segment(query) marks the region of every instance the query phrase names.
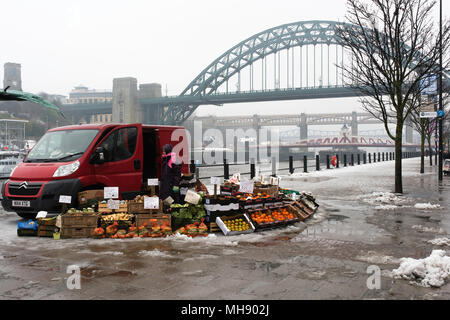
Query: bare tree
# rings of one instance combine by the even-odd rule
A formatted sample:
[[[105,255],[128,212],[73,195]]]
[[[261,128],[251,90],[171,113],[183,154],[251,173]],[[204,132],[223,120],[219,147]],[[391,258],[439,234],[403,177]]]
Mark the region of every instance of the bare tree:
[[[437,63],[439,56],[439,39],[438,29],[433,23],[432,11],[437,1],[432,0],[371,0],[367,1],[357,0],[348,0],[347,23],[337,27],[336,33],[341,43],[352,56],[352,66],[342,66],[346,79],[352,80],[349,84],[361,93],[361,101],[365,109],[374,116],[381,120],[389,137],[395,141],[395,193],[403,193],[402,172],[402,131],[404,123],[414,108],[418,106],[420,84],[432,74],[436,74],[439,69]],[[447,21],[443,27],[443,49],[447,49],[449,45],[450,26]],[[387,124],[396,121],[395,132],[391,131]]]

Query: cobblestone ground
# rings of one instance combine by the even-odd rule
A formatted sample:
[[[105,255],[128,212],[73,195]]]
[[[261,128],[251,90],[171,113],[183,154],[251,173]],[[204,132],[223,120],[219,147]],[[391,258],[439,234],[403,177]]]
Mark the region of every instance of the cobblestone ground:
[[[218,234],[203,239],[187,239],[181,236],[162,239],[88,240],[55,240],[47,238],[26,238],[16,236],[16,225],[19,219],[14,213],[0,212],[0,299],[450,299],[450,285],[448,281],[441,288],[425,288],[404,280],[391,278],[391,271],[399,266],[401,257],[427,258],[433,249],[449,250],[448,246],[433,245],[427,241],[450,236],[449,177],[438,187],[436,167],[428,167],[424,175],[418,174],[419,159],[404,160],[404,182],[405,194],[388,203],[377,202],[375,192],[390,193],[393,188],[393,161],[282,177],[282,186],[312,192],[321,206],[315,216],[306,221],[284,229],[231,237]],[[72,264],[81,268],[81,289],[67,289],[68,269]],[[366,282],[372,274],[366,271],[373,264],[381,270],[380,289],[369,290]],[[437,208],[421,210],[417,203],[439,204]]]

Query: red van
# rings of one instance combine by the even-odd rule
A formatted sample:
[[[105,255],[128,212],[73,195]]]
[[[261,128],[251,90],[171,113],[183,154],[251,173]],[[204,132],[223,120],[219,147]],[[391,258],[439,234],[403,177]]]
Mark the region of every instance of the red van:
[[[187,158],[189,153],[186,131],[183,127],[134,124],[97,124],[75,125],[56,128],[49,130],[38,142],[19,165],[12,172],[9,179],[4,183],[1,191],[3,208],[8,211],[13,211],[23,218],[34,218],[38,211],[46,211],[50,213],[59,213],[62,206],[59,202],[59,195],[65,195],[72,196],[72,206],[77,206],[77,192],[111,186],[119,187],[120,199],[132,199],[140,192],[142,184],[149,178],[160,178],[161,170],[161,156],[162,146],[168,143],[172,144],[173,150],[183,163],[182,172],[186,174],[189,170]]]

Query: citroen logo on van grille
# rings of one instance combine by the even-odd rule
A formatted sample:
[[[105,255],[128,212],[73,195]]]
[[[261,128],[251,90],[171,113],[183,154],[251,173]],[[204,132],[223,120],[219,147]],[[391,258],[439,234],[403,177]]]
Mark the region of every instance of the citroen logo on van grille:
[[[28,183],[25,181],[23,182],[19,185],[19,189],[23,189],[21,188],[26,189],[28,188]]]

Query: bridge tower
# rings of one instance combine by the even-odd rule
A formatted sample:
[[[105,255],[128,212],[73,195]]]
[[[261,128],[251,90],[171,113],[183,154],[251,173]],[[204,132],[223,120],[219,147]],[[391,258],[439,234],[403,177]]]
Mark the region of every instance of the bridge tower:
[[[21,65],[16,63],[5,63],[4,66],[4,75],[3,88],[10,86],[9,90],[13,90],[22,91],[21,70]]]
[[[143,84],[139,85],[139,100],[145,99],[158,98],[162,97],[162,88],[161,84],[155,83],[151,83],[147,84]],[[142,122],[146,124],[159,124],[160,118],[159,120],[160,110],[161,106],[146,106],[142,104],[140,106]]]
[[[137,82],[137,78],[128,77],[123,78],[117,78],[113,79],[113,101],[112,116],[113,122],[122,123],[133,123],[141,121],[141,117],[140,106],[138,98]]]

